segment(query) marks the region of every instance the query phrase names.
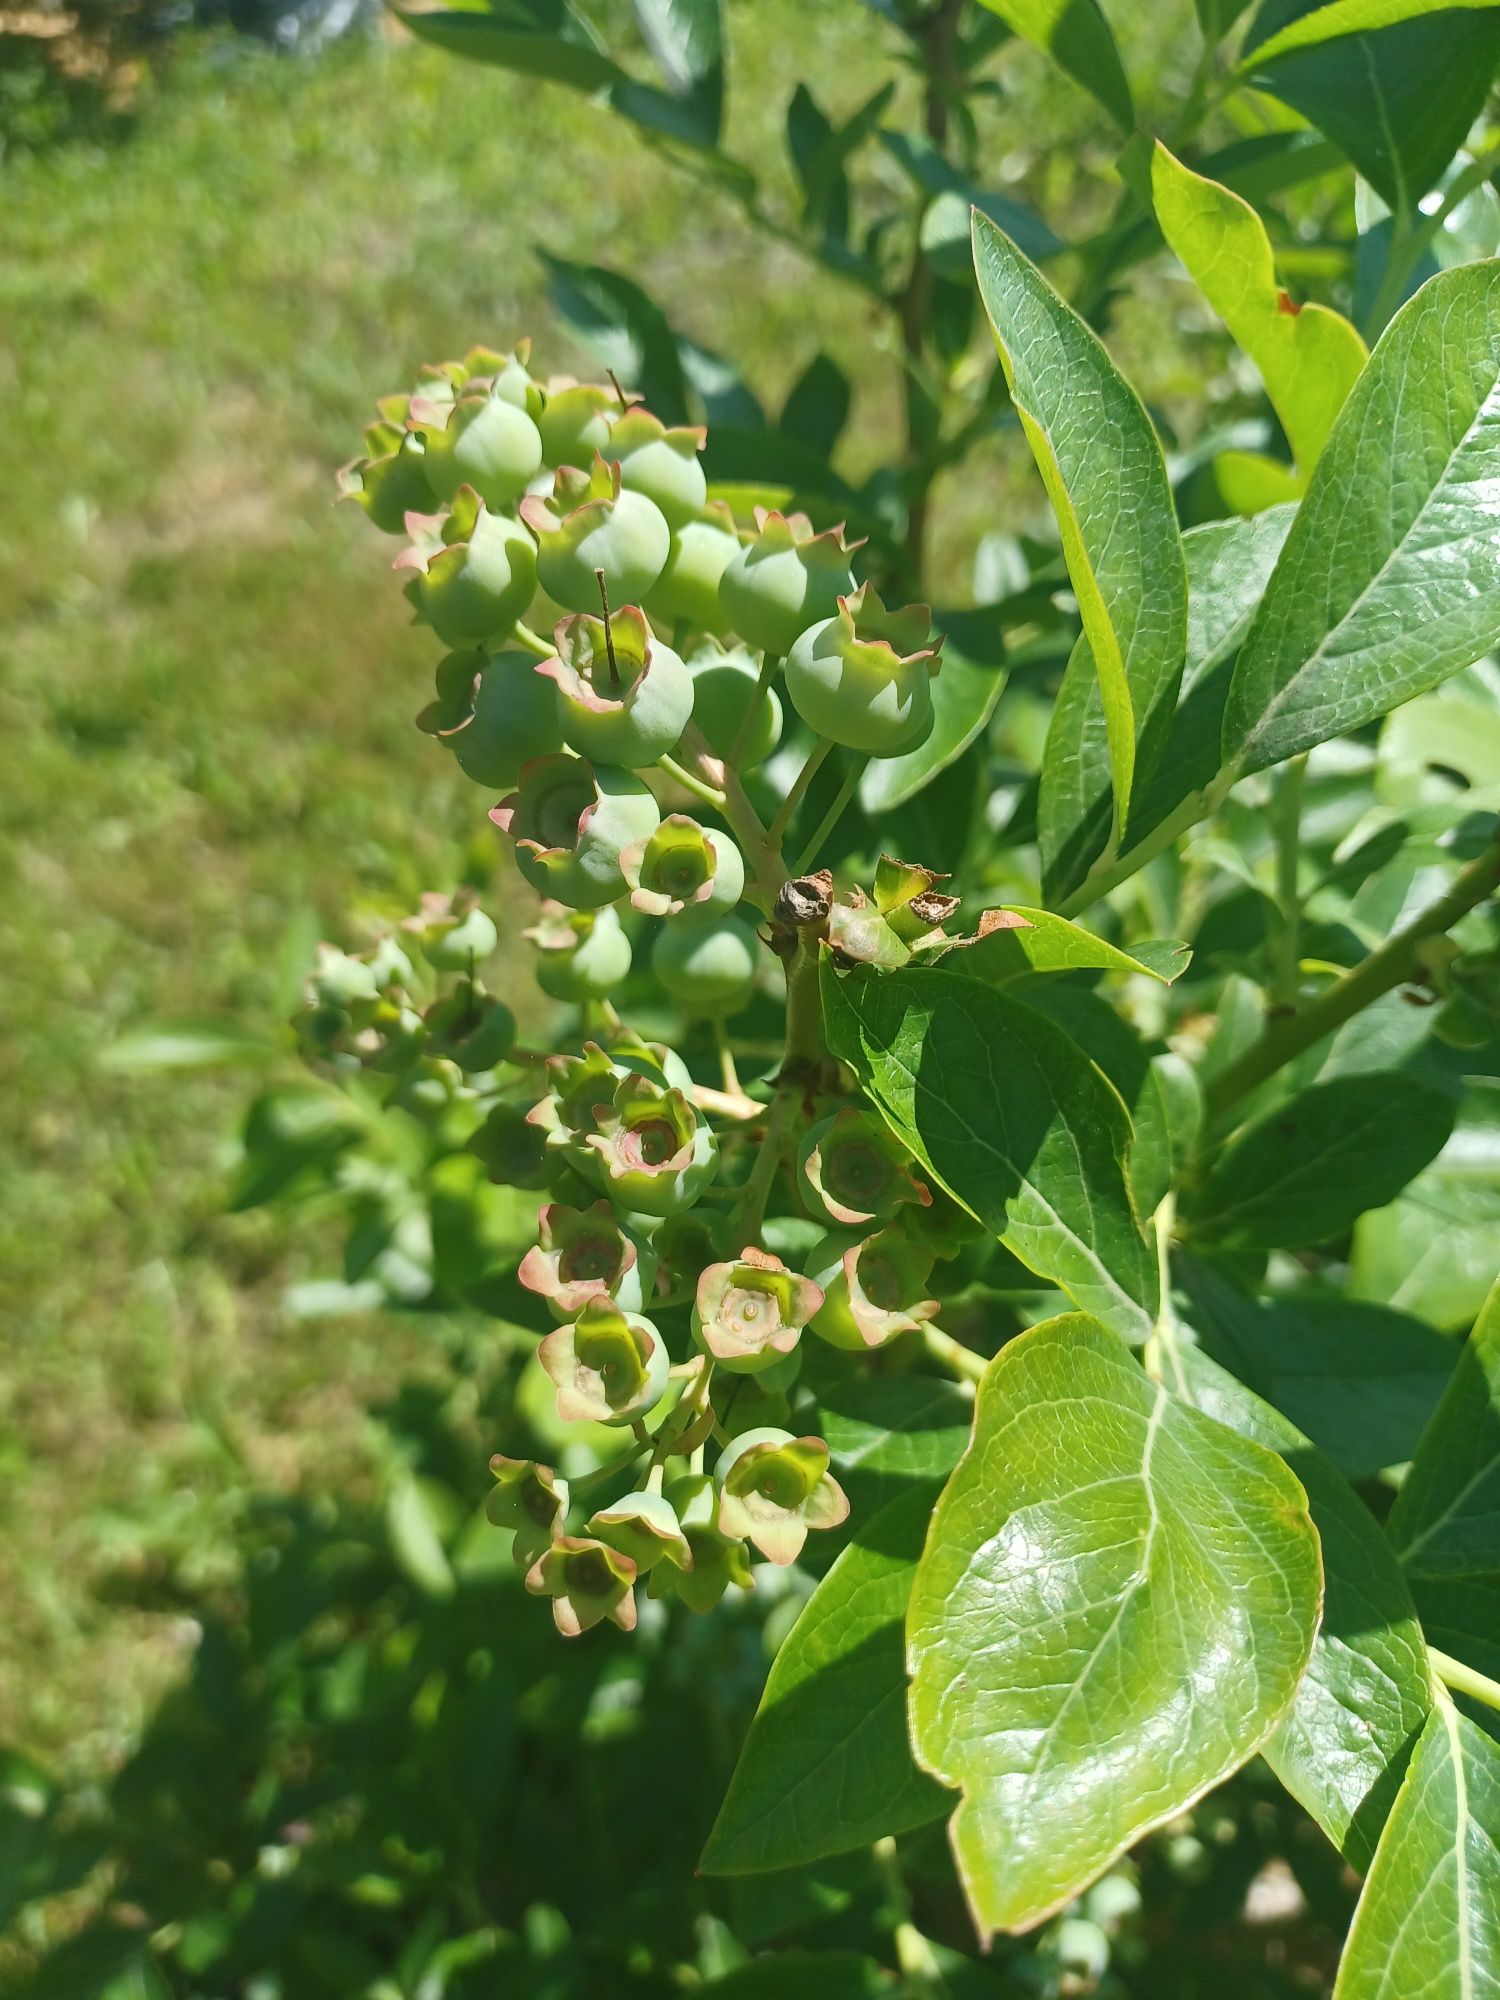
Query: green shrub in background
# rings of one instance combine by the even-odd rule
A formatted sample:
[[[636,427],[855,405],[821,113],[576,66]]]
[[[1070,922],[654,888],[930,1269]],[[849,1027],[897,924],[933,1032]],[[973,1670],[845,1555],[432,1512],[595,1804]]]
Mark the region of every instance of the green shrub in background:
[[[834,225],[808,204],[820,253],[891,306],[909,387],[902,463],[852,489],[796,448],[846,400],[827,364],[769,427],[717,361],[675,337],[633,281],[558,266],[559,291],[603,340],[617,379],[572,389],[518,355],[476,353],[386,404],[352,483],[379,525],[412,535],[413,602],[450,653],[423,721],[492,792],[524,877],[559,902],[535,935],[544,990],[579,1003],[544,1071],[480,980],[497,932],[468,892],[426,904],[402,938],[322,960],[299,1028],[325,1087],[263,1101],[250,1121],[243,1199],[314,1188],[349,1211],[348,1280],[537,1324],[537,1294],[565,1309],[531,1364],[509,1334],[479,1346],[483,1447],[499,1451],[493,1510],[565,1633],[609,1616],[636,1636],[547,1655],[499,1537],[475,1518],[464,1427],[407,1412],[388,1522],[396,1566],[285,1520],[249,1560],[249,1684],[283,1728],[227,1787],[187,1747],[256,1745],[213,1650],[115,1791],[121,1835],[204,1812],[167,1884],[151,1841],[129,1858],[118,1915],[40,1977],[64,1980],[95,1951],[148,1990],[619,1991],[710,1983],[722,1991],[1300,1991],[1328,1984],[1345,1916],[1336,1852],[1366,1879],[1336,1990],[1469,1994],[1495,1975],[1494,1537],[1494,1351],[1494,1115],[1493,765],[1495,265],[1459,265],[1404,300],[1485,181],[1486,139],[1426,206],[1480,99],[1442,141],[1399,116],[1422,53],[1462,27],[1487,85],[1495,21],[1388,8],[1262,9],[1249,26],[1250,69],[1320,122],[1392,204],[1332,266],[1367,329],[1279,289],[1271,241],[1221,159],[1190,153],[1195,123],[1247,74],[1209,46],[1171,148],[1129,141],[1116,219],[1073,259],[1074,298],[1095,316],[1160,231],[1258,369],[1272,414],[1170,471],[1143,407],[956,149],[996,48],[989,14],[946,6],[905,25],[929,79],[927,137],[947,175],[858,238],[846,164],[880,124],[833,144]],[[641,8],[666,90],[638,82],[566,12],[429,17],[423,30],[597,89],[677,144],[713,150],[717,10]],[[996,539],[1007,584],[980,613],[887,609],[943,565],[924,525],[930,480],[995,425],[1019,422],[1043,475],[1062,546]],[[96,1859],[106,1836],[17,1773],[26,1889],[58,1891]],[[1131,102],[1101,14],[1005,8],[1128,125]],[[946,193],[978,196],[973,281],[941,268]],[[391,1699],[413,1787],[389,1798],[364,1726]],[[1255,149],[1269,177],[1329,168],[1301,131]],[[637,1575],[685,1602],[730,1593],[704,1622],[637,1604]],[[462,1790],[498,1728],[494,1817]],[[274,1619],[256,1572],[321,1579]],[[535,571],[564,619],[551,643],[532,632]],[[1346,102],[1352,74],[1383,115],[1378,151]],[[1302,222],[1331,236],[1349,214],[1343,181]],[[761,1643],[780,1650],[737,1765]],[[591,1844],[549,1894],[547,1838]],[[1036,1939],[976,1960],[972,1940],[1047,1923]],[[580,1414],[620,1425],[635,1450],[567,1427]],[[838,515],[866,535],[856,591]],[[686,1889],[714,1808],[703,1867],[731,1887]],[[1415,1457],[1393,1509],[1379,1474]],[[751,1598],[746,1541],[771,1560]],[[976,297],[1000,357],[980,362]]]

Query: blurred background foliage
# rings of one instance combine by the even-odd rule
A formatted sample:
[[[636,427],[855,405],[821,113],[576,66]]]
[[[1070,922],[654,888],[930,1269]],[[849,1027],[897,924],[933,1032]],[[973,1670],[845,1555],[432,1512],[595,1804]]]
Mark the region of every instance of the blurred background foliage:
[[[100,0],[63,42],[42,10],[0,16],[0,371],[14,449],[0,495],[4,780],[0,1200],[0,1742],[0,1989],[72,1995],[654,1994],[718,1979],[725,1994],[884,1991],[863,1950],[902,1914],[868,1858],[735,1890],[692,1882],[693,1863],[790,1601],[653,1639],[558,1650],[545,1612],[523,1599],[498,1535],[475,1524],[488,1451],[521,1448],[513,1399],[523,1347],[501,1322],[455,1312],[392,1314],[326,1281],[333,1233],[266,1209],[226,1214],[245,1099],[296,1068],[282,1027],[315,940],[411,910],[422,889],[499,876],[465,781],[409,724],[427,696],[427,649],[373,573],[360,519],[332,505],[333,477],[377,394],[426,359],[531,331],[556,366],[590,367],[535,248],[645,276],[668,318],[776,409],[819,352],[835,358],[854,391],[837,470],[857,482],[884,458],[899,421],[886,327],[857,290],[809,276],[793,249],[747,230],[722,186],[664,171],[647,138],[578,96],[451,60],[382,29],[283,6],[197,22]],[[1289,1994],[1319,1989],[1350,1897],[1322,1840],[1252,1773],[1095,1892],[1101,1903],[990,1971],[956,1967],[951,1991]],[[862,7],[736,0],[728,138],[793,203],[780,128],[793,78],[847,117],[891,74],[892,35]],[[1032,49],[1007,48],[980,138],[997,181],[1073,241],[1109,216],[1115,143],[1096,105]],[[1182,454],[1256,403],[1257,385],[1206,311],[1159,260],[1138,266],[1111,307],[1111,345]],[[947,602],[980,601],[1006,587],[995,523],[1016,535],[1044,520],[1018,438],[998,433],[937,485],[930,547]],[[1111,10],[1146,126],[1186,91],[1198,50],[1191,0],[1123,0]],[[1341,279],[1356,220],[1336,181],[1306,190],[1321,219],[1283,258],[1311,296]],[[849,1956],[814,1975],[791,1954],[734,1981],[747,1950],[806,1939]],[[916,1896],[951,1897],[952,1874],[915,1844]],[[962,1914],[933,1908],[923,1928],[961,1939]],[[316,63],[274,52],[328,30]],[[1270,1883],[1257,1924],[1241,1921],[1250,1883]],[[900,77],[888,122],[908,118],[916,86]]]

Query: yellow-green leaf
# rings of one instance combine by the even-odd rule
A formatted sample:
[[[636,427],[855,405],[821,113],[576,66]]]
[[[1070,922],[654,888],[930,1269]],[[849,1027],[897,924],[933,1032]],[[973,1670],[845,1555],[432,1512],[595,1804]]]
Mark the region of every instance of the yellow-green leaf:
[[[1152,187],[1155,210],[1166,241],[1241,348],[1257,367],[1303,476],[1312,471],[1335,418],[1367,359],[1366,346],[1355,328],[1338,313],[1317,303],[1297,307],[1277,282],[1271,243],[1257,211],[1237,194],[1186,167],[1159,141],[1152,157]]]

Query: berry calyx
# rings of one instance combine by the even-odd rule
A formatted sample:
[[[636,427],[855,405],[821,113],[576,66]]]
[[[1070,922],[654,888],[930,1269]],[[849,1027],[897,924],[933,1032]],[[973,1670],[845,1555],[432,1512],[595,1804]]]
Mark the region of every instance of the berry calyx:
[[[676,745],[693,709],[692,679],[680,657],[653,634],[641,609],[629,604],[611,616],[580,613],[559,622],[555,632],[556,655],[536,666],[536,674],[553,683],[558,727],[569,746],[585,758],[633,769],[649,767]]]
[[[880,1119],[865,1111],[848,1106],[810,1128],[798,1148],[798,1182],[810,1208],[840,1227],[853,1228],[887,1219],[902,1202],[913,1202],[927,1206],[932,1194],[915,1173],[911,1156]]]
[[[543,1205],[538,1218],[539,1239],[522,1260],[517,1275],[521,1284],[542,1298],[559,1321],[576,1317],[592,1298],[611,1299],[625,1311],[640,1311],[651,1293],[656,1261],[620,1224],[611,1204],[601,1199],[581,1211],[556,1202]]]
[[[719,1158],[717,1137],[680,1088],[660,1086],[647,1077],[628,1073],[617,1082],[608,1105],[594,1111],[598,1130],[584,1139],[608,1195],[625,1211],[646,1216],[666,1217],[694,1204],[716,1176]]]
[[[923,1296],[935,1260],[932,1248],[892,1226],[860,1239],[832,1235],[808,1257],[824,1293],[823,1303],[812,1322],[812,1330],[832,1346],[856,1351],[881,1347],[901,1333],[913,1331],[932,1319],[939,1309],[938,1301]]]
[[[570,907],[586,911],[614,901],[625,892],[619,857],[626,846],[649,837],[659,823],[660,811],[649,789],[629,771],[560,755],[533,760],[522,768],[518,789],[489,813],[491,820],[514,840],[519,872],[545,896]]]
[[[561,1536],[534,1564],[524,1577],[527,1591],[552,1598],[554,1622],[563,1637],[577,1637],[605,1618],[626,1632],[634,1630],[637,1618],[633,1587],[637,1576],[636,1564],[603,1542],[585,1537]]]
[[[670,530],[659,508],[645,494],[622,487],[619,467],[596,454],[589,472],[565,465],[556,472],[552,499],[532,494],[520,503],[520,517],[537,539],[537,578],[549,597],[569,611],[588,612],[599,603],[598,571],[603,571],[611,603],[639,603],[661,575],[670,551]]]
[[[633,907],[646,914],[666,917],[731,910],[740,902],[744,886],[744,865],[739,849],[727,834],[705,828],[685,814],[667,815],[647,841],[634,843],[621,855],[621,866]]]
[[[744,1432],[725,1449],[715,1470],[720,1492],[717,1522],[722,1535],[752,1542],[772,1563],[783,1567],[797,1560],[810,1529],[827,1529],[840,1525],[848,1517],[849,1505],[843,1490],[828,1473],[830,1455],[826,1443],[815,1437],[798,1438],[783,1430],[766,1428]]]
[[[515,1531],[513,1554],[518,1566],[526,1569],[554,1541],[566,1518],[569,1501],[569,1484],[546,1465],[496,1454],[490,1458],[490,1471],[496,1482],[486,1501],[486,1515],[494,1525]]]
[[[670,1364],[665,1346],[651,1321],[623,1309],[605,1294],[587,1299],[574,1322],[544,1336],[537,1350],[537,1359],[557,1389],[557,1415],[565,1421],[593,1421],[611,1425],[629,1423],[653,1407],[666,1391]]]
[[[731,1373],[756,1374],[768,1368],[794,1351],[802,1331],[822,1304],[822,1291],[810,1280],[789,1271],[781,1259],[750,1244],[734,1261],[712,1265],[703,1272],[697,1287],[692,1321],[693,1335],[705,1352]]]

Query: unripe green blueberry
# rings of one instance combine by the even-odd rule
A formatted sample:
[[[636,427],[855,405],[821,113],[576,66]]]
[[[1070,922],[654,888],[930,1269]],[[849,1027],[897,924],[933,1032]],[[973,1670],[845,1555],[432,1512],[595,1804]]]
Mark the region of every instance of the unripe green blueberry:
[[[472,650],[446,656],[437,669],[438,698],[418,715],[418,726],[444,743],[467,776],[490,790],[513,787],[525,762],[559,752],[563,747],[552,684],[537,675],[534,656],[515,651],[492,654]]]
[[[394,535],[405,535],[407,514],[428,515],[437,504],[437,496],[428,479],[424,446],[420,437],[403,433],[391,424],[376,424],[366,431],[367,456],[344,468],[339,475],[342,494],[362,507],[377,530]]]
[[[717,1524],[722,1535],[749,1540],[771,1561],[781,1567],[797,1560],[809,1530],[837,1527],[849,1516],[848,1500],[829,1472],[828,1446],[817,1437],[796,1438],[784,1431],[767,1427],[742,1433],[723,1451],[714,1472],[720,1493]]]
[[[701,1349],[732,1374],[763,1374],[793,1353],[803,1328],[824,1301],[819,1285],[787,1269],[780,1259],[750,1244],[733,1260],[712,1265],[702,1272],[697,1286],[691,1322],[694,1337]]]
[[[414,546],[395,565],[418,570],[409,590],[416,606],[444,642],[457,650],[505,637],[526,610],[537,587],[536,550],[529,534],[517,520],[482,509],[476,497],[462,493],[445,527],[443,544],[432,550]]]
[[[536,1356],[557,1389],[557,1412],[564,1421],[595,1421],[613,1425],[633,1422],[660,1400],[668,1385],[670,1359],[659,1332],[650,1320],[622,1309],[606,1295],[594,1295],[584,1303],[575,1321],[542,1338]]]
[[[737,743],[744,720],[757,696],[758,668],[747,652],[708,651],[696,654],[686,663],[693,678],[694,702],[692,720],[717,758],[728,758]],[[780,741],[783,725],[782,705],[774,688],[768,686],[760,697],[754,724],[736,760],[737,769],[748,772],[766,760]]]
[[[633,1587],[637,1576],[635,1563],[606,1544],[589,1538],[561,1535],[535,1561],[524,1577],[527,1591],[553,1599],[553,1618],[558,1631],[563,1637],[576,1637],[605,1618],[626,1632],[634,1630],[637,1618]]]
[[[491,510],[505,510],[515,505],[543,464],[541,436],[527,411],[498,394],[464,396],[446,415],[446,421],[419,427],[426,446],[424,463],[428,482],[441,500],[452,501],[463,486],[471,487]]]
[[[823,1294],[823,1302],[811,1322],[812,1331],[832,1346],[855,1352],[881,1347],[901,1333],[913,1331],[936,1316],[939,1302],[921,1296],[931,1274],[933,1252],[892,1226],[867,1236],[833,1232],[808,1256],[808,1268]]]
[[[730,508],[721,501],[709,503],[698,517],[677,527],[673,533],[666,566],[644,603],[651,616],[671,625],[681,621],[696,630],[714,633],[724,624],[718,589],[724,572],[741,547]]]
[[[496,1104],[467,1142],[467,1150],[480,1159],[490,1180],[497,1185],[535,1192],[550,1187],[556,1170],[556,1155],[548,1149],[546,1132],[531,1120],[526,1107],[508,1101]]]
[[[494,1525],[515,1531],[514,1558],[521,1567],[528,1567],[552,1542],[565,1523],[569,1500],[568,1482],[558,1477],[551,1467],[530,1460],[520,1461],[496,1453],[490,1460],[490,1470],[497,1483],[486,1501],[486,1515]]]
[[[841,597],[854,590],[849,558],[857,544],[845,543],[841,527],[816,535],[807,516],[757,510],[758,537],[740,550],[727,566],[720,583],[720,607],[729,627],[752,647],[782,656],[807,627],[833,615]]]
[[[923,742],[932,725],[931,680],[939,653],[930,643],[930,613],[925,605],[888,613],[869,584],[842,599],[835,614],[800,635],[786,655],[786,683],[794,707],[816,734],[873,757],[903,754]]]
[[[672,1506],[661,1494],[649,1491],[636,1491],[595,1512],[588,1524],[590,1532],[635,1563],[639,1575],[645,1575],[664,1560],[680,1569],[692,1569],[693,1554]]]
[[[556,630],[557,656],[538,664],[537,673],[553,682],[558,725],[571,749],[597,762],[632,769],[647,768],[674,748],[692,712],[692,680],[678,654],[653,635],[643,613],[634,605],[619,609],[610,620],[583,611],[561,621]]]
[[[635,1215],[665,1217],[692,1206],[716,1177],[719,1159],[717,1137],[682,1090],[662,1087],[640,1074],[628,1074],[616,1084],[609,1105],[594,1112],[598,1129],[584,1141],[595,1160],[606,1192],[619,1208]]]
[[[458,990],[441,998],[430,1007],[424,1017],[432,1053],[453,1060],[465,1074],[477,1074],[493,1069],[513,1047],[517,1026],[513,1012],[495,997],[477,994],[466,984]]]
[[[308,980],[309,999],[318,1006],[347,1011],[363,1003],[377,1001],[381,985],[372,965],[325,942],[318,945],[315,964]]]
[[[634,407],[620,417],[611,430],[608,457],[619,464],[623,486],[652,499],[672,530],[680,529],[700,515],[707,501],[706,480],[699,457],[708,436],[703,427],[667,427],[644,408]]]
[[[717,1526],[717,1491],[714,1481],[705,1474],[686,1473],[665,1486],[665,1496],[674,1509],[692,1556],[691,1569],[660,1563],[650,1573],[648,1588],[650,1596],[678,1595],[690,1609],[701,1614],[713,1610],[731,1584],[749,1589],[753,1580],[748,1552],[741,1542],[721,1534]]]
[[[494,923],[474,901],[471,891],[460,891],[454,897],[424,896],[421,913],[406,923],[431,967],[440,972],[469,972],[492,953],[499,937]]]
[[[744,865],[740,851],[728,834],[702,827],[685,814],[669,814],[647,841],[635,843],[621,854],[621,867],[635,908],[649,915],[674,917],[687,913],[703,916],[736,908],[744,889]]]
[[[569,911],[560,905],[545,905],[541,922],[522,934],[539,950],[535,974],[538,987],[551,998],[572,1003],[604,999],[629,975],[633,950],[615,909],[609,905],[594,911]]]
[[[757,961],[757,939],[751,927],[731,914],[704,918],[684,916],[666,923],[652,949],[652,970],[666,991],[685,1007],[704,1014],[728,1015],[740,1010],[751,996]]]
[[[659,809],[649,789],[628,771],[606,766],[592,766],[575,757],[560,756],[538,759],[523,767],[518,790],[490,812],[490,819],[514,839],[517,864],[526,880],[542,894],[577,910],[595,909],[620,897],[625,886],[620,867],[620,852],[633,841],[647,839],[659,822]]]
[[[560,382],[546,389],[537,422],[543,449],[543,463],[550,468],[590,466],[607,443],[613,422],[619,414],[619,400],[611,386]]]
[[[623,488],[618,467],[596,458],[589,474],[566,466],[557,472],[553,501],[534,494],[521,502],[520,517],[538,538],[537,575],[543,589],[557,603],[574,612],[600,609],[598,572],[602,570],[611,605],[641,602],[662,573],[670,551],[670,530],[657,505],[643,494]]]
[[[608,1202],[598,1198],[580,1211],[554,1201],[543,1206],[538,1217],[539,1241],[524,1256],[517,1274],[521,1284],[542,1298],[558,1321],[574,1319],[591,1297],[610,1298],[625,1312],[640,1312],[652,1297],[656,1262],[648,1245],[623,1229]]]

